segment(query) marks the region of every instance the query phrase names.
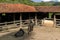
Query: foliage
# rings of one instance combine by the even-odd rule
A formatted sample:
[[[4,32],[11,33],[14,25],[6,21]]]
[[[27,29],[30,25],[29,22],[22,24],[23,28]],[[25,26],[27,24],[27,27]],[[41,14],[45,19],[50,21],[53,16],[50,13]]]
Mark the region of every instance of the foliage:
[[[52,5],[56,6],[60,6],[60,2],[56,2]]]
[[[31,0],[0,0],[0,3],[18,3],[25,4],[33,6],[49,6],[60,5],[60,2],[57,2],[57,5],[56,2],[50,1],[52,2],[42,2],[44,1],[40,2],[34,2]]]

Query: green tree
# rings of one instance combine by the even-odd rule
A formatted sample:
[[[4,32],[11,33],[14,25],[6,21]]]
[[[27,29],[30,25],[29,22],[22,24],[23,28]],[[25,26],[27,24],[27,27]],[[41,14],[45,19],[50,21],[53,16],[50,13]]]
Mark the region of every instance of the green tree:
[[[0,0],[0,2],[5,3],[3,2],[10,3],[16,3],[25,4],[33,6],[50,6],[57,5],[53,2],[42,2],[44,1],[40,2],[34,2],[31,0]],[[60,3],[57,4],[60,5]],[[54,3],[54,4],[53,5],[53,3]]]

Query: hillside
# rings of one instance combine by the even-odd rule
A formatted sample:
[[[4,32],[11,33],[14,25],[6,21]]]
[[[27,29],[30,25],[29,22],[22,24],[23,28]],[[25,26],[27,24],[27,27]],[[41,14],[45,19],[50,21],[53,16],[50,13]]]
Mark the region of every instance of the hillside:
[[[59,7],[60,3],[60,2],[56,2],[52,1],[48,2],[42,2],[44,1],[40,2],[35,2],[31,0],[0,0],[0,3],[17,3],[24,4],[32,6],[54,6],[58,5]]]

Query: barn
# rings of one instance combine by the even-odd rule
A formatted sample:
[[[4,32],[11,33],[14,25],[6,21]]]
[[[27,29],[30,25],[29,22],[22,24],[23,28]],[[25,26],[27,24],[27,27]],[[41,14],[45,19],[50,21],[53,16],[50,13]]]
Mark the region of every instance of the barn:
[[[1,3],[0,6],[0,26],[6,26],[14,24],[13,27],[15,25],[16,27],[17,23],[19,25],[23,24],[21,23],[24,22],[29,19],[29,15],[32,11],[33,12],[36,12],[35,8],[32,6],[30,6],[22,4],[7,4]],[[30,12],[30,13],[29,13],[29,12]]]
[[[52,25],[55,26],[60,25],[59,23],[60,19],[60,13],[59,15],[60,10],[60,6],[30,6],[22,4],[10,4],[4,3],[0,3],[0,26],[7,26],[8,28],[8,25],[12,25],[12,24],[16,26],[18,25],[22,26],[24,24],[25,25],[26,23],[26,26],[28,22],[31,18],[35,24],[35,25],[39,25],[41,22],[41,20],[53,20],[54,24]],[[58,16],[57,17],[57,15],[58,15]]]
[[[37,9],[35,10],[38,10],[40,12],[47,13],[48,15],[48,17],[44,19],[52,20],[53,22],[53,27],[60,27],[60,6],[39,6],[35,8]],[[47,24],[48,26],[50,25],[48,24]],[[50,22],[49,21],[49,23],[50,23]]]

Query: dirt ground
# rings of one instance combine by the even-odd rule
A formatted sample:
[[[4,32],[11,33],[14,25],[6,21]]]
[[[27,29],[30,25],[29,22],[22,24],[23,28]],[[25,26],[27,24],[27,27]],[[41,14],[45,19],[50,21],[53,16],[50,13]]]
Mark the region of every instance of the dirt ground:
[[[32,31],[29,35],[26,33],[25,34],[23,37],[17,37],[19,38],[14,37],[14,35],[19,29],[19,28],[8,30],[10,31],[4,32],[0,32],[0,40],[60,40],[60,28],[49,27],[45,27],[38,26],[34,27],[33,33]]]

